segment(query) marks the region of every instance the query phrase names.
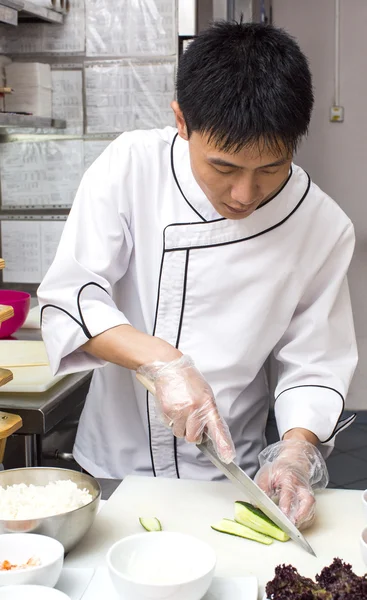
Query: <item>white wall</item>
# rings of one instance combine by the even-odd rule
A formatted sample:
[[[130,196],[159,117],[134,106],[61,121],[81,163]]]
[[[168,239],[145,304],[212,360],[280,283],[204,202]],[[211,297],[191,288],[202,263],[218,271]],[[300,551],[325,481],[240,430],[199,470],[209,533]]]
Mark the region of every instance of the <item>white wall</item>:
[[[329,123],[329,108],[333,101],[334,77],[334,0],[273,0],[273,16],[275,25],[283,27],[293,35],[309,58],[314,78],[316,102],[309,136],[300,149],[296,161],[311,174],[313,180],[339,203],[355,224],[357,239],[356,250],[349,276],[360,357],[358,368],[347,401],[347,409],[367,409],[367,38],[366,34],[367,18],[367,0],[341,0],[341,56],[340,69],[341,103],[345,108],[345,123]]]

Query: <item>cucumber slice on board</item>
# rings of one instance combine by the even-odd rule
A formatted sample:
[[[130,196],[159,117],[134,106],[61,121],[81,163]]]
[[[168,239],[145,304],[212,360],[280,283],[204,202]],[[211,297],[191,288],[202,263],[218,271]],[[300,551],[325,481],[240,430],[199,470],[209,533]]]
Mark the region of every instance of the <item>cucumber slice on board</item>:
[[[230,519],[223,519],[216,524],[211,526],[214,530],[219,532],[228,534],[240,537],[259,542],[268,545],[274,543],[272,538],[255,531]]]
[[[247,502],[239,501],[235,501],[235,521],[258,532],[271,537],[279,541],[284,542],[290,539],[288,535],[285,533],[259,509],[254,507],[253,505]]]
[[[145,530],[149,532],[153,532],[162,531],[162,526],[159,520],[155,517],[146,518],[140,517],[139,520],[140,523]]]

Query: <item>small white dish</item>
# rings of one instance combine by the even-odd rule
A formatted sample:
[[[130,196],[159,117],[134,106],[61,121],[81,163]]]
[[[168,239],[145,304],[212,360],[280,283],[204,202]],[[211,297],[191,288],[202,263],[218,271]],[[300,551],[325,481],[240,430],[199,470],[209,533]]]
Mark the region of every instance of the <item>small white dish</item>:
[[[114,544],[108,552],[106,558],[108,570],[113,584],[119,596],[131,600],[148,600],[168,598],[171,600],[201,600],[207,592],[212,581],[216,564],[216,556],[212,547],[198,538],[183,533],[167,532],[152,532],[133,535],[123,538]]]
[[[228,578],[214,577],[211,586],[202,600],[257,600],[258,594],[258,585],[256,577],[251,576],[247,577],[240,577]],[[108,569],[104,567],[99,567],[83,595],[82,600],[101,600],[101,598],[105,598],[109,600],[130,600],[129,596],[119,596],[114,588],[108,573]],[[82,596],[74,595],[70,590],[70,596],[71,600],[80,600]]]
[[[64,557],[64,548],[62,544],[53,538],[42,535],[27,533],[13,533],[0,535],[0,563],[6,560],[14,564],[20,565],[25,564],[31,557],[39,559],[40,565],[18,570],[0,571],[0,591],[2,586],[31,585],[47,586],[53,588],[56,584],[60,576],[63,565]]]
[[[0,588],[0,600],[70,600],[69,596],[58,590],[46,586],[32,585],[16,585],[14,586],[7,586]]]
[[[63,568],[62,570],[61,575],[55,587],[58,590],[64,593],[72,600],[81,600],[95,573],[95,568]]]

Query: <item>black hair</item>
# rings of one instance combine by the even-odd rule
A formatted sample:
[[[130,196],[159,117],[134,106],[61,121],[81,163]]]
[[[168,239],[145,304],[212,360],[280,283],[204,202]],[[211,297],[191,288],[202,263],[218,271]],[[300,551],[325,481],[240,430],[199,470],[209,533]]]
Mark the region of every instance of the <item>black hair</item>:
[[[220,151],[237,152],[244,147],[258,145],[266,148],[276,154],[281,153],[283,146],[291,154],[295,151],[300,140],[307,132],[313,105],[312,79],[307,59],[294,39],[285,31],[274,26],[255,23],[231,22],[216,22],[192,41],[180,59],[177,76],[177,100],[185,119],[189,136],[194,131],[207,135]]]

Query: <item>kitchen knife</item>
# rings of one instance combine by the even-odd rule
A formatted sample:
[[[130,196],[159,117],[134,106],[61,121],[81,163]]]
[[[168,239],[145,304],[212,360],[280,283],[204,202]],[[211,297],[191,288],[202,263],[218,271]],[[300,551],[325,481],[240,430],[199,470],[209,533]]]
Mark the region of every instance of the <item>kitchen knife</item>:
[[[224,475],[245,494],[254,505],[263,511],[266,516],[267,516],[296,542],[300,546],[309,553],[316,556],[312,548],[305,538],[296,527],[280,509],[239,466],[232,462],[228,464],[221,461],[217,455],[211,440],[207,438],[206,440],[199,444],[197,446]],[[155,396],[155,390],[154,385],[149,379],[142,375],[136,374],[137,378],[148,391]]]
[[[297,528],[279,508],[240,467],[233,462],[227,464],[222,462],[217,455],[211,440],[207,438],[203,443],[197,445],[198,447],[222,473],[248,497],[251,502],[258,508],[295,541],[299,545],[306,551],[315,556],[316,555],[311,546]]]

